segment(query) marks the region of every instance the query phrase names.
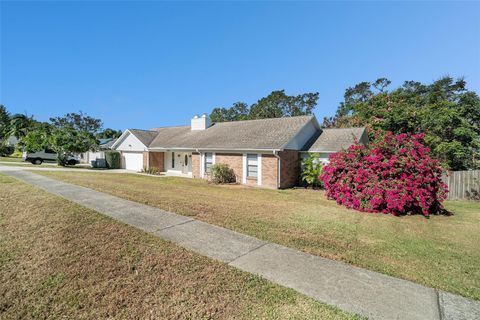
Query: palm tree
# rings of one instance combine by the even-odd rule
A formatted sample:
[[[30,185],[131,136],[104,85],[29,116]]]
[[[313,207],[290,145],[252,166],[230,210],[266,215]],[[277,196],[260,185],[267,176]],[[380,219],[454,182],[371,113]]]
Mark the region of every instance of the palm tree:
[[[35,121],[32,116],[30,116],[22,114],[16,114],[11,117],[10,124],[10,130],[9,134],[14,136],[18,139],[20,139],[24,137],[33,127],[35,123]]]

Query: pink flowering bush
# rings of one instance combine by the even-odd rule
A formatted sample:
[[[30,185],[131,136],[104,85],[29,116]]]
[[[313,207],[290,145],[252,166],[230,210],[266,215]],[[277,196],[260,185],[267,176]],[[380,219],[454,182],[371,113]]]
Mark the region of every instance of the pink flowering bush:
[[[319,178],[323,181],[327,197],[346,207],[367,212],[379,212],[397,215],[420,213],[426,216],[443,210],[442,202],[446,198],[447,188],[441,179],[442,169],[437,161],[429,157],[429,149],[423,145],[423,134],[411,135],[403,134],[395,135],[389,132],[382,137],[378,136],[368,147],[361,145],[353,145],[347,150],[331,155],[329,165],[325,166],[323,172]]]

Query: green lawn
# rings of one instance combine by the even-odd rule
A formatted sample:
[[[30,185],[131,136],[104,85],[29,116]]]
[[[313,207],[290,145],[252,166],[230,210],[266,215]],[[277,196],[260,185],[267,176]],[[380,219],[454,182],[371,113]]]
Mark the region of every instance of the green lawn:
[[[354,317],[336,309],[317,302],[293,291],[223,264],[188,251],[90,210],[0,174],[0,319],[238,319],[353,319]]]
[[[50,168],[57,168],[60,166],[54,165],[49,165],[51,164],[46,165],[44,164],[40,165],[36,165],[26,162],[17,162],[11,161],[13,162],[4,163],[0,163],[0,166],[20,167],[29,167],[36,168],[40,167],[45,168],[45,167]]]
[[[9,162],[22,162],[22,158],[20,157],[0,157],[0,161]]]
[[[7,161],[10,163],[0,163],[0,166],[9,166],[20,167],[47,168],[67,168],[80,169],[101,170],[107,170],[109,169],[101,168],[92,168],[90,165],[86,164],[68,165],[64,167],[58,165],[54,163],[44,163],[40,165],[35,165],[28,162],[23,162],[15,161],[11,160],[13,161]]]
[[[60,172],[41,172],[43,175],[84,186],[188,216],[266,240],[302,250],[317,255],[345,262],[479,300],[480,292],[480,202],[447,202],[446,207],[453,212],[454,216],[433,216],[429,219],[419,216],[394,217],[390,215],[363,213],[345,209],[334,202],[325,199],[321,191],[307,190],[270,190],[239,186],[215,186],[202,180],[170,177],[157,178],[132,174],[103,175],[92,173]]]

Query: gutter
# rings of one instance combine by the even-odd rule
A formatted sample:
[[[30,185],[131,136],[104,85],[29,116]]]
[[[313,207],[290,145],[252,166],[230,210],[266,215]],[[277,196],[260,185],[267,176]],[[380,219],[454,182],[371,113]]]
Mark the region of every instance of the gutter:
[[[251,151],[259,153],[260,152],[267,152],[265,153],[271,152],[277,150],[275,149],[256,149],[234,148],[189,148],[181,147],[183,148],[175,147],[168,148],[162,147],[156,147],[152,148],[148,148],[149,151],[162,151],[175,150],[179,150],[192,151],[199,152],[199,150],[206,151],[221,151],[226,152],[233,151],[240,152]]]
[[[321,150],[323,151],[315,150],[310,150],[302,151],[300,152],[315,153],[336,153],[341,151],[345,149],[340,149],[342,150],[335,151],[331,151],[325,150],[326,151]]]

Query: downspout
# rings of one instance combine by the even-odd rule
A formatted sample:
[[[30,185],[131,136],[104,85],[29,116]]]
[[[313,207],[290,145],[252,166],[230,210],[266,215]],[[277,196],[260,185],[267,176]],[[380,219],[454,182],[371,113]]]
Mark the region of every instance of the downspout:
[[[279,151],[282,151],[279,149],[277,150],[273,150],[273,155],[278,159],[277,174],[277,189],[280,189],[280,185],[281,169],[281,159],[278,154]]]

